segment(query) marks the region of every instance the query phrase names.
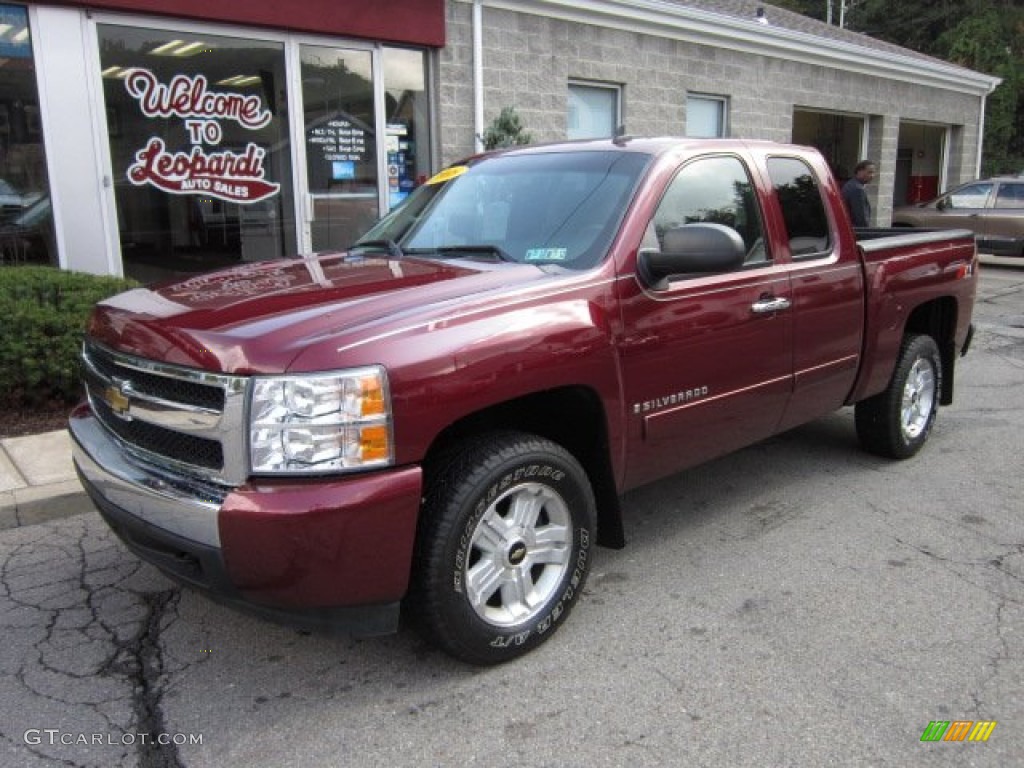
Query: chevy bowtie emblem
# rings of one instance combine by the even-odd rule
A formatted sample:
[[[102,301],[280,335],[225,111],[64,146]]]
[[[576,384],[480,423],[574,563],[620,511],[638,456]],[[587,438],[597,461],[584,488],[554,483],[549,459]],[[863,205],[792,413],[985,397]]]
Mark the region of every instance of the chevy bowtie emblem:
[[[129,412],[131,403],[129,395],[131,388],[130,382],[115,379],[113,383],[106,388],[103,393],[103,399],[113,412],[117,416],[126,420],[130,418]]]

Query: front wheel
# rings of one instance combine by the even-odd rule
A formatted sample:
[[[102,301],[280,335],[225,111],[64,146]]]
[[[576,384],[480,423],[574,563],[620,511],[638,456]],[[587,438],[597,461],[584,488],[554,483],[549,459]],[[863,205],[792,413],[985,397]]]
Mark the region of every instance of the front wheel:
[[[413,586],[405,603],[428,639],[458,659],[481,665],[501,663],[522,655],[546,640],[566,617],[582,591],[590,563],[596,516],[593,493],[585,472],[572,455],[552,441],[521,433],[499,433],[472,440],[456,451],[428,481],[418,540]]]
[[[903,342],[894,372],[887,389],[878,395],[857,403],[855,411],[856,428],[862,446],[870,452],[890,458],[905,459],[917,453],[927,440],[936,416],[942,384],[943,371],[940,352],[935,342],[929,335],[908,335]]]

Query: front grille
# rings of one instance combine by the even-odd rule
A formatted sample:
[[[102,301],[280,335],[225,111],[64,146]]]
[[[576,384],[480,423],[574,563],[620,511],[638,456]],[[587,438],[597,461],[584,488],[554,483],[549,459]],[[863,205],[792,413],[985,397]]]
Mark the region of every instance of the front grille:
[[[221,444],[217,441],[183,434],[136,419],[125,420],[117,416],[103,400],[97,399],[92,403],[94,412],[104,426],[126,443],[149,453],[164,457],[179,463],[190,464],[207,469],[218,471],[223,470],[223,452]]]
[[[181,471],[216,483],[237,485],[244,479],[247,467],[244,454],[244,396],[248,379],[151,361],[115,351],[88,340],[82,349],[86,389],[92,409],[100,423],[131,453],[166,470]]]
[[[199,407],[222,410],[224,406],[224,388],[216,386],[210,386],[186,380],[153,374],[137,368],[130,368],[126,360],[116,358],[108,351],[94,345],[89,348],[89,358],[97,370],[110,379],[130,380],[135,390],[148,393],[166,400]]]

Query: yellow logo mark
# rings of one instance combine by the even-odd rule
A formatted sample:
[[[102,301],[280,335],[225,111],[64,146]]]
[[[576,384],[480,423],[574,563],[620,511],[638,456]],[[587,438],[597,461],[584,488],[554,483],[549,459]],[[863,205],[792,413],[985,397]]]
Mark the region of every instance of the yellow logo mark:
[[[112,385],[104,389],[103,399],[116,415],[123,416],[128,413],[130,406],[130,399],[122,390],[120,386]]]
[[[978,721],[967,740],[972,741],[987,741],[992,732],[997,724],[997,721]]]

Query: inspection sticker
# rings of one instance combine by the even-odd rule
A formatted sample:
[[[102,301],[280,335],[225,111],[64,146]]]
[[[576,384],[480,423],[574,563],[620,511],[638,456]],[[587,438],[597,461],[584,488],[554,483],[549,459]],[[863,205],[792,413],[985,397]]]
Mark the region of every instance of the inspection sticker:
[[[567,259],[567,248],[531,248],[526,251],[526,261],[563,261]]]

